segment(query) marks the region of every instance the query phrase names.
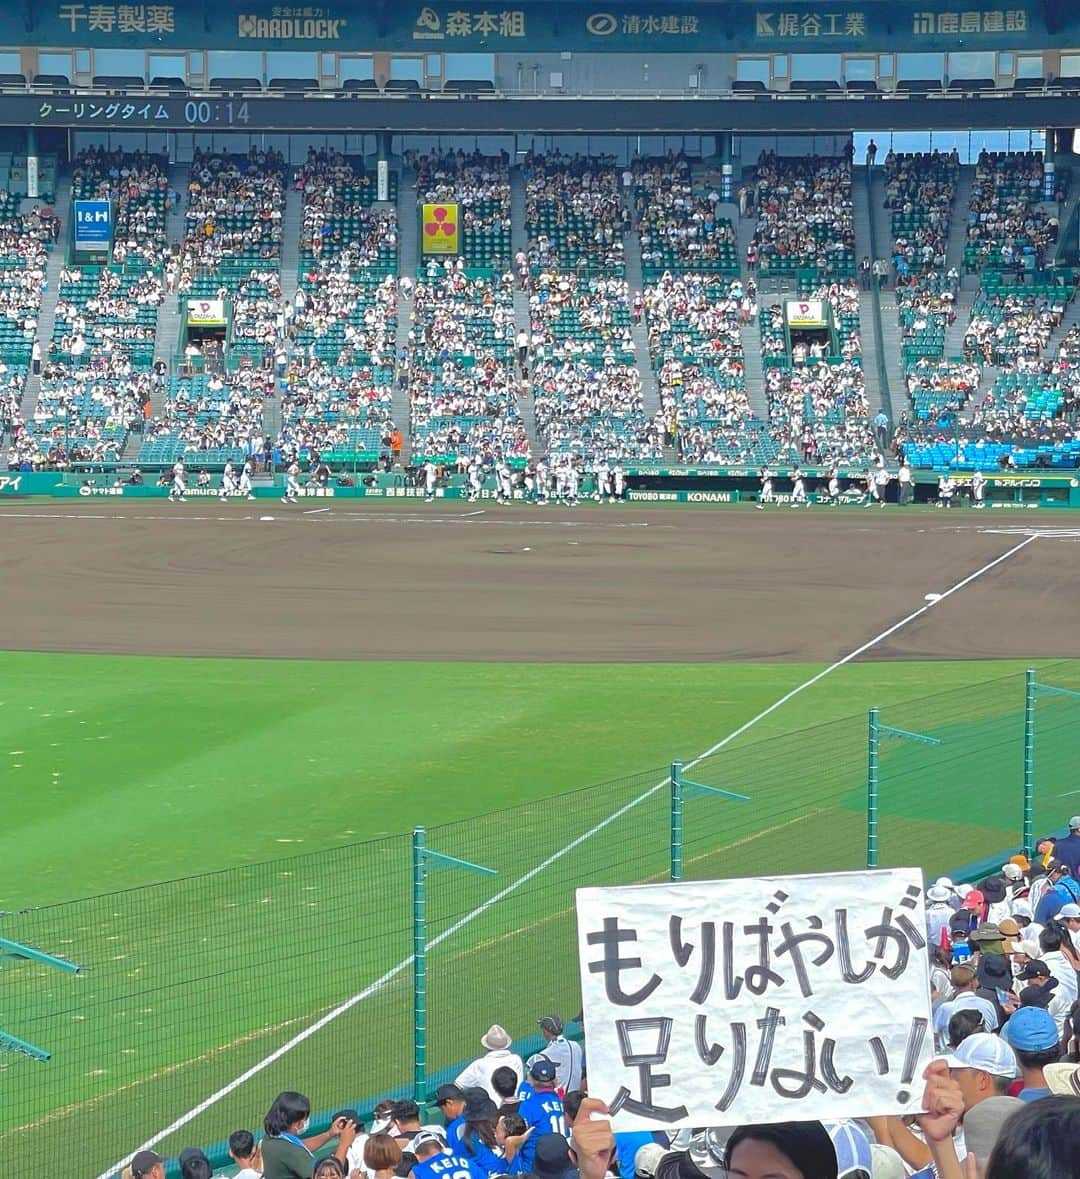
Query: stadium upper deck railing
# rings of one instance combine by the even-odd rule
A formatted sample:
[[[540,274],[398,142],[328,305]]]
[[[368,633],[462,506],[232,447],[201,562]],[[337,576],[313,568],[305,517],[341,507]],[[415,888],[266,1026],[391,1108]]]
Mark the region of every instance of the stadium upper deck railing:
[[[970,872],[988,874],[1003,855],[1062,825],[1069,812],[1080,736],[1080,665],[1061,661],[881,709],[869,724],[864,712],[764,740],[738,739],[706,756],[484,815],[379,839],[75,901],[2,914],[0,936],[83,966],[78,976],[62,974],[42,960],[16,960],[0,972],[0,1008],[7,1033],[52,1055],[47,1063],[13,1050],[0,1054],[0,1155],[18,1172],[61,1149],[77,1150],[79,1179],[110,1175],[121,1159],[147,1142],[174,1156],[185,1144],[218,1142],[237,1126],[253,1126],[278,1090],[297,1088],[326,1110],[350,1100],[367,1110],[376,1096],[411,1092],[421,1102],[494,1021],[526,1044],[546,1011],[573,1017],[579,1009],[573,890],[588,885],[756,875],[765,866],[793,873],[916,864],[932,875],[977,860]]]

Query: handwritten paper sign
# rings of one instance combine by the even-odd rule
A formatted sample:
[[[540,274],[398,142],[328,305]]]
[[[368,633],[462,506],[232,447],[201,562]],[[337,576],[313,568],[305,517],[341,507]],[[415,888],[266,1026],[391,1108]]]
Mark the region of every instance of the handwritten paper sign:
[[[877,871],[587,889],[577,890],[578,935],[590,1092],[605,1099],[615,1114],[615,1130],[695,1127],[907,1113],[919,1108],[922,1072],[933,1055],[922,875],[916,868]]]

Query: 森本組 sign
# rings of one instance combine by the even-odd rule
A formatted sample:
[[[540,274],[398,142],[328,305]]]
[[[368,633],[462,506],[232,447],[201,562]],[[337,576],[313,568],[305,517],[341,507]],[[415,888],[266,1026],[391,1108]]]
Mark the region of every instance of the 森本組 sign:
[[[923,1071],[933,1054],[922,876],[916,868],[877,871],[579,889],[577,895],[578,940],[590,1091],[609,1103],[616,1131],[729,1125],[908,1113],[919,1109]]]

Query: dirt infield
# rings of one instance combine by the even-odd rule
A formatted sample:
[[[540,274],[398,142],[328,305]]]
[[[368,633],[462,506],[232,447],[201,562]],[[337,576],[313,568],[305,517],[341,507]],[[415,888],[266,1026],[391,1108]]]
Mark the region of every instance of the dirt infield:
[[[832,660],[842,657],[1017,545],[1036,528],[1068,532],[1068,518],[923,511],[680,509],[610,507],[474,509],[466,505],[284,506],[278,504],[22,502],[0,504],[0,556],[4,585],[0,649],[311,658],[562,661]],[[1075,535],[1035,540],[873,649],[873,657],[914,658],[1080,656],[1077,586],[1080,582],[1080,528]]]

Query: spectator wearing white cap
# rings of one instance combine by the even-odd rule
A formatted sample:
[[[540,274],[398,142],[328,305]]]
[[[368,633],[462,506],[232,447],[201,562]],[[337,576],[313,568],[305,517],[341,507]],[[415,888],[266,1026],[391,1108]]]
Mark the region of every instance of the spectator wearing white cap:
[[[499,1103],[502,1099],[492,1084],[492,1076],[498,1068],[507,1067],[513,1070],[519,1084],[524,1074],[524,1066],[520,1056],[510,1051],[512,1039],[501,1025],[492,1025],[482,1037],[480,1041],[485,1050],[485,1055],[471,1062],[456,1078],[456,1084],[463,1089],[473,1087],[486,1089],[493,1101]]]

